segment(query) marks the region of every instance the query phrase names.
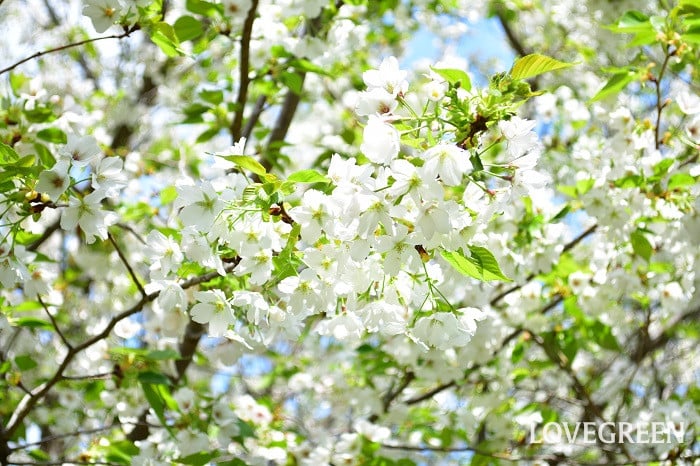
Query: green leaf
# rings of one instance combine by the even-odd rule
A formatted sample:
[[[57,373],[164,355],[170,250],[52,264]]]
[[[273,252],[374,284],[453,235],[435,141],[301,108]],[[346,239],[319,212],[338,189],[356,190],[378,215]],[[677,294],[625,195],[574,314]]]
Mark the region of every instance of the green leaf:
[[[197,466],[202,466],[206,464],[211,460],[218,456],[218,451],[211,452],[200,452],[188,455],[182,458],[173,459],[172,461],[175,463],[182,464]]]
[[[665,175],[673,164],[674,164],[675,160],[670,158],[666,158],[654,165],[653,169],[654,175],[661,176]]]
[[[10,319],[10,324],[14,326],[23,327],[33,329],[49,330],[53,330],[53,327],[50,322],[36,317],[23,317],[16,319]]]
[[[686,30],[681,36],[681,37],[685,42],[697,44],[700,43],[700,25],[693,25]]]
[[[36,151],[37,155],[45,168],[50,168],[54,166],[56,162],[55,158],[53,156],[49,150],[46,146],[37,142],[33,144]]]
[[[293,92],[298,95],[302,93],[303,88],[303,84],[304,80],[300,74],[292,72],[283,72],[280,76],[281,82]]]
[[[219,15],[223,15],[223,5],[201,0],[186,0],[186,9],[191,12],[194,13],[210,17],[213,17]]]
[[[201,99],[213,105],[217,105],[223,102],[224,97],[223,95],[223,91],[219,90],[201,90],[198,95]]]
[[[132,463],[132,457],[138,455],[140,450],[130,440],[124,440],[120,441],[113,441],[106,449],[105,460],[112,462],[116,462],[128,465]]]
[[[471,80],[467,72],[457,69],[447,69],[437,68],[431,67],[431,70],[446,80],[450,84],[454,86],[458,86],[463,88],[467,90],[467,91],[471,90]]]
[[[696,181],[694,177],[686,173],[676,173],[669,178],[667,189],[670,191],[684,187],[694,185]]]
[[[200,143],[205,142],[211,139],[217,135],[220,131],[220,128],[216,127],[213,127],[206,130],[199,134],[196,140],[196,143]]]
[[[198,20],[191,16],[182,16],[175,21],[173,27],[175,34],[180,42],[191,40],[197,38],[203,34],[203,27],[201,21]]]
[[[536,76],[547,72],[570,67],[573,66],[573,63],[566,63],[543,55],[535,54],[531,54],[516,60],[511,70],[510,74],[513,79],[524,79]]]
[[[307,169],[296,172],[290,175],[287,180],[292,182],[303,183],[330,183],[330,179],[324,176],[317,171],[312,169]]]
[[[65,133],[61,130],[57,128],[46,128],[37,132],[37,137],[48,142],[60,144],[65,144],[67,141],[67,137]]]
[[[497,280],[509,282],[513,280],[505,276],[501,270],[499,265],[493,254],[486,248],[478,246],[468,246],[473,260],[475,260],[478,266],[482,272],[486,280]]]
[[[325,68],[315,64],[308,60],[301,58],[296,58],[290,61],[290,66],[294,67],[297,71],[310,72],[317,74],[331,77],[335,77],[335,75]]]
[[[19,159],[19,156],[13,148],[1,142],[0,143],[0,163],[5,163],[14,162]]]
[[[154,411],[164,427],[166,424],[166,420],[164,415],[165,411],[165,404],[162,398],[159,393],[158,387],[160,386],[148,383],[142,383],[142,387],[145,396],[149,404]]]
[[[442,251],[441,256],[456,270],[464,275],[483,281],[491,281],[495,280],[508,282],[513,281],[503,274],[493,254],[485,248],[477,246],[470,246],[471,257],[467,257],[459,252]]]
[[[233,163],[242,169],[247,170],[257,175],[262,176],[267,173],[265,167],[256,160],[250,156],[234,155],[222,156],[224,155],[217,155],[220,157]]]
[[[177,197],[177,189],[173,186],[166,186],[160,193],[160,201],[161,205],[166,205],[174,201]]]
[[[611,327],[601,322],[596,320],[593,324],[588,327],[589,333],[593,341],[602,348],[615,351],[620,351],[621,349],[619,344],[612,332]]]
[[[159,385],[170,385],[170,380],[164,374],[156,372],[150,371],[146,371],[138,374],[138,378],[139,382],[143,383]]]
[[[653,248],[651,244],[644,234],[639,230],[635,230],[631,235],[630,239],[634,252],[638,255],[643,258],[648,262],[653,252]]]
[[[172,349],[168,349],[164,350],[152,350],[147,353],[145,357],[150,360],[156,361],[161,360],[175,360],[180,359],[181,356],[180,353]]]
[[[618,93],[624,89],[628,84],[635,80],[637,74],[630,70],[614,74],[600,90],[596,93],[594,97],[590,99],[589,103],[595,102]]]
[[[627,33],[643,32],[652,27],[648,16],[639,11],[633,10],[625,12],[616,25],[607,27],[614,32]]]
[[[154,24],[149,33],[151,40],[169,57],[174,57],[180,55],[186,55],[179,47],[179,42],[174,29],[170,24],[163,22],[159,22]]]
[[[15,363],[20,370],[25,371],[30,370],[38,366],[38,364],[31,356],[27,355],[19,355],[14,358]]]

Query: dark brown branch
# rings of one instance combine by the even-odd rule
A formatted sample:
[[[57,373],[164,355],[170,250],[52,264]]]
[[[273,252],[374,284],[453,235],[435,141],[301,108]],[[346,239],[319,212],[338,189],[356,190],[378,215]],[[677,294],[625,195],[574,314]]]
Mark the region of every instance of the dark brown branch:
[[[443,391],[451,388],[456,386],[457,382],[453,379],[452,381],[442,384],[434,388],[423,394],[405,401],[405,404],[409,405],[416,404],[429,399],[435,395]]]
[[[53,53],[84,45],[86,44],[109,39],[122,39],[128,37],[133,32],[139,28],[137,24],[121,34],[115,34],[107,36],[92,38],[72,43],[38,52],[35,53],[7,67],[0,70],[0,75],[12,70],[25,63],[34,59]]]
[[[514,50],[522,57],[530,54],[531,52],[526,49],[526,48],[519,39],[511,27],[507,19],[505,18],[503,10],[499,7],[496,12],[496,16],[498,19],[505,33],[509,43]]]
[[[29,251],[34,252],[46,241],[60,228],[60,220],[56,220],[56,221],[49,225],[39,238],[30,244],[26,249]]]
[[[239,77],[239,86],[234,117],[229,129],[231,134],[232,144],[234,144],[240,140],[241,134],[241,130],[250,80],[249,76],[250,58],[250,43],[253,25],[257,12],[258,0],[252,0],[251,6],[247,14],[243,27],[240,50]]]

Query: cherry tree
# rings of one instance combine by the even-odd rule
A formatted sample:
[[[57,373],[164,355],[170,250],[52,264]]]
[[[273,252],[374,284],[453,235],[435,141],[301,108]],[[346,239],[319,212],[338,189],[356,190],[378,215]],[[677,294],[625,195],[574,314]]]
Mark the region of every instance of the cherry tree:
[[[696,0],[662,1],[272,0],[0,0],[0,57],[0,465],[244,465],[595,464],[699,464],[700,349],[700,212],[700,77],[700,3]],[[473,24],[497,24],[515,59],[510,63],[489,59],[490,37],[473,56],[459,55],[459,42]],[[649,424],[669,425],[675,435],[660,441],[643,441],[639,429]],[[417,33],[434,38],[430,59],[409,59]],[[607,435],[584,441],[571,432],[579,425],[607,427]],[[553,423],[567,435],[550,439]]]

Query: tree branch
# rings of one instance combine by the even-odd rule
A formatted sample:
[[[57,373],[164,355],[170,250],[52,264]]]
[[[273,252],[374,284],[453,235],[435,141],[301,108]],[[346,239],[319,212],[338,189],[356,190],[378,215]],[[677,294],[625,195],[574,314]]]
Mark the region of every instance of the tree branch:
[[[530,273],[525,279],[523,283],[515,285],[512,287],[503,291],[490,300],[489,305],[494,306],[508,295],[520,289],[536,277],[536,273]],[[594,224],[564,246],[560,255],[562,255],[572,249],[588,236],[595,232],[599,225]]]
[[[7,67],[0,70],[0,75],[12,70],[25,63],[34,59],[53,53],[84,45],[86,44],[109,39],[122,39],[131,35],[130,34],[139,29],[139,25],[134,25],[121,34],[115,34],[107,36],[92,38],[60,46],[35,53]]]
[[[119,322],[141,311],[143,306],[155,300],[159,296],[160,290],[144,296],[130,308],[112,317],[103,330],[82,343],[69,349],[63,360],[51,378],[33,390],[21,400],[15,409],[8,423],[3,436],[6,439],[11,437],[39,401],[59,382],[63,379],[63,374],[77,354],[107,337]],[[219,276],[218,272],[214,271],[183,282],[179,285],[184,289],[203,283]],[[229,272],[235,268],[236,262],[224,265],[224,271]]]
[[[113,236],[108,232],[108,238],[111,243],[114,247],[119,257],[126,268],[132,280],[143,297],[147,297],[148,295],[144,288],[127,259],[119,247]]]
[[[243,27],[241,42],[239,70],[239,87],[236,102],[236,110],[230,128],[230,132],[233,145],[241,139],[241,130],[250,79],[249,79],[250,43],[253,25],[257,12],[258,0],[252,0],[252,2],[245,21]]]
[[[508,21],[505,17],[502,7],[498,7],[495,14],[499,21],[505,33],[509,43],[514,50],[522,57],[530,54],[531,52],[524,46],[515,33],[511,27]]]
[[[37,295],[37,300],[42,306],[49,318],[53,327],[60,338],[68,349],[72,348],[72,346],[60,329],[57,322],[54,317],[49,310],[47,306],[41,298],[41,297]]]
[[[60,220],[56,220],[56,221],[50,224],[38,239],[31,243],[26,249],[32,252],[36,251],[40,246],[52,236],[55,231],[59,230],[60,226]]]

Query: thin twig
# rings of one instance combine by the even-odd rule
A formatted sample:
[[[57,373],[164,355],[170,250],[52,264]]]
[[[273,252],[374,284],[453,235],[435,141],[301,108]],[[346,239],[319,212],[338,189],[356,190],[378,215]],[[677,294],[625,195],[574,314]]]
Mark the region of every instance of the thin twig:
[[[57,322],[54,317],[49,310],[47,306],[41,298],[41,297],[37,295],[37,299],[44,309],[50,320],[52,325],[64,344],[70,350],[72,346],[66,337],[60,329]]]
[[[530,282],[537,274],[532,273],[527,276],[523,282],[505,290],[495,296],[489,303],[491,306],[495,306],[499,302],[508,295],[522,288],[526,284]],[[599,225],[594,224],[564,246],[560,255],[565,253],[572,249],[588,236],[595,232]]]
[[[653,79],[656,89],[656,109],[657,111],[655,129],[655,147],[658,151],[662,142],[660,138],[660,132],[662,111],[665,106],[665,102],[662,102],[661,89],[662,80],[668,65],[670,58],[676,53],[670,52],[667,48],[662,66],[659,73],[658,77]]]
[[[106,372],[81,376],[62,376],[63,380],[73,381],[92,380],[105,379],[109,379],[115,375],[115,371],[109,371],[111,372]]]
[[[22,64],[45,55],[81,46],[86,44],[109,39],[122,39],[129,36],[133,32],[139,29],[139,25],[135,25],[121,34],[116,34],[100,37],[87,39],[38,52],[35,53],[7,67],[0,70],[0,75],[1,75],[14,69]]]
[[[246,142],[250,137],[254,127],[258,120],[262,112],[264,111],[267,98],[264,94],[258,98],[252,112],[248,119],[244,128],[242,132],[242,137],[246,138]]]
[[[106,325],[103,330],[80,344],[69,349],[53,376],[22,399],[15,409],[6,427],[4,437],[11,437],[39,401],[63,378],[63,374],[77,354],[106,338],[119,322],[141,311],[144,306],[159,297],[160,291],[156,291],[143,297],[131,307],[112,317]],[[218,272],[214,271],[188,280],[180,284],[181,288],[186,289],[219,276]],[[224,271],[229,272],[237,265],[232,263],[224,266]]]
[[[141,235],[137,232],[130,226],[124,223],[119,222],[114,225],[125,230],[131,233],[140,243],[145,245],[147,244],[145,240],[141,237]]]
[[[52,236],[54,232],[60,228],[60,220],[56,220],[56,221],[49,225],[39,238],[30,244],[26,249],[32,252],[36,251],[40,246]]]
[[[113,236],[108,232],[108,238],[111,243],[114,247],[123,264],[124,264],[128,271],[128,272],[140,293],[143,297],[147,297],[148,295],[144,288],[127,259],[119,247]]]

